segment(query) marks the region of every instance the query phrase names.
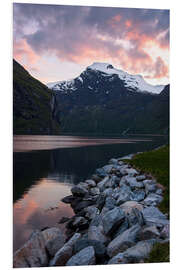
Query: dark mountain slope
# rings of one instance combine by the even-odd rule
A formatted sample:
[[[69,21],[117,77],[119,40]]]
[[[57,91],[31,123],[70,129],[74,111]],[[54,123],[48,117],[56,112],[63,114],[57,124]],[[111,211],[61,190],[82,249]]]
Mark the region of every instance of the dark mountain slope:
[[[51,101],[52,97],[52,91],[39,81],[32,77],[17,61],[13,60],[13,134],[50,134],[57,133],[58,127],[57,123],[52,119]]]

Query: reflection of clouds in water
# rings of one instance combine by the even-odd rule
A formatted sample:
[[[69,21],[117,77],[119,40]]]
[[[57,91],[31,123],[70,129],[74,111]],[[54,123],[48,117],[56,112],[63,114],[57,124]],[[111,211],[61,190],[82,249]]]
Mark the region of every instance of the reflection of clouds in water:
[[[69,205],[65,204],[60,201],[65,195],[70,195],[70,191],[71,185],[67,185],[53,181],[45,179],[41,179],[36,185],[32,186],[28,193],[24,194],[22,198],[14,204],[14,208],[13,212],[14,216],[14,250],[20,247],[29,237],[31,233],[34,229],[42,229],[43,227],[58,225],[56,224],[62,216],[68,216],[68,217],[73,215],[73,211]],[[53,210],[47,211],[47,209],[55,207],[56,205],[58,208]]]

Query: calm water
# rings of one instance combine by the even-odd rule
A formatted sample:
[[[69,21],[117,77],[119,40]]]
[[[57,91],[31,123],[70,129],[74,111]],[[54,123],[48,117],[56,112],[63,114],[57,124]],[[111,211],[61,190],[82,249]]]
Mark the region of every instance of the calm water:
[[[14,251],[20,247],[29,237],[31,233],[34,229],[41,229],[47,226],[59,226],[58,222],[62,216],[72,216],[73,212],[69,205],[65,204],[60,201],[63,197],[70,194],[70,190],[72,185],[89,178],[94,173],[95,169],[106,164],[111,157],[120,157],[132,153],[149,150],[159,146],[167,142],[167,137],[157,136],[136,136],[117,138],[106,138],[63,136],[14,136],[13,178],[14,208],[13,233],[13,241]],[[63,224],[60,228],[64,229]]]

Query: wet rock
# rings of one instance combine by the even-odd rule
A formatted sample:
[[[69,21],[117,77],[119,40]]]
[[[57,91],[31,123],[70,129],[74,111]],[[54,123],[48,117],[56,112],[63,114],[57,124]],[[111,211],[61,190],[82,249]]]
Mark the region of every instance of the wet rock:
[[[130,187],[126,186],[127,185],[122,185],[120,188],[119,194],[118,195],[116,204],[119,205],[124,203],[125,202],[130,200],[131,191]]]
[[[104,215],[102,219],[103,225],[104,230],[105,234],[111,234],[113,231],[114,230],[124,221],[125,216],[123,210],[117,207],[115,207],[115,208],[109,211]]]
[[[129,185],[132,189],[139,188],[143,188],[144,187],[144,183],[142,182],[138,182],[136,179],[136,177],[128,176],[126,176],[126,181],[127,185]]]
[[[93,179],[91,180],[93,180],[97,183],[101,181],[103,179],[101,177],[96,174],[93,174],[91,178]]]
[[[84,218],[84,217],[78,216],[80,217],[75,217],[75,218],[72,224],[72,227],[76,229],[76,228],[80,229],[84,229],[88,227],[88,223],[87,219]]]
[[[103,192],[103,193],[106,197],[111,196],[112,196],[113,192],[113,189],[111,188],[106,188]]]
[[[48,251],[49,254],[52,258],[58,250],[64,245],[65,241],[65,236],[61,231],[59,228],[53,227],[43,231],[42,233],[45,240],[45,246]]]
[[[161,231],[160,236],[161,238],[165,239],[169,239],[170,233],[170,227],[168,223],[167,225],[165,225]]]
[[[79,185],[74,186],[71,190],[71,191],[74,196],[78,196],[81,197],[82,195],[82,197],[86,195],[88,193],[87,189],[83,187],[84,186],[77,184]]]
[[[124,259],[123,261],[124,255],[123,257],[124,253],[118,253],[117,255],[111,258],[108,262],[108,264],[120,264],[124,263]]]
[[[95,187],[90,189],[90,194],[93,196],[101,194],[100,193],[100,191],[98,187]]]
[[[85,181],[88,185],[90,187],[96,187],[96,182],[93,180],[90,179]]]
[[[142,228],[142,229],[139,234],[138,237],[139,240],[142,240],[155,239],[160,237],[160,234],[156,226],[154,224],[153,226],[149,226]]]
[[[145,183],[145,190],[146,194],[152,193],[157,191],[155,190],[157,189],[156,184]]]
[[[84,209],[85,213],[85,217],[91,220],[95,218],[96,216],[100,214],[100,212],[98,208],[94,206],[88,206],[88,207]]]
[[[130,200],[139,201],[137,202],[144,200],[146,194],[144,190],[133,190],[135,191],[131,192],[130,196]]]
[[[89,246],[83,249],[79,252],[70,258],[66,264],[66,266],[70,266],[83,265],[94,265],[96,261],[94,248],[91,246]]]
[[[126,171],[126,173],[130,176],[135,176],[139,174],[140,173],[136,170],[132,168],[128,168],[124,170]]]
[[[109,240],[108,237],[103,234],[103,227],[101,226],[90,226],[88,230],[88,239],[90,240],[94,240],[104,243],[102,244],[106,244]]]
[[[163,194],[163,190],[161,189],[157,189],[156,192],[156,194],[161,195]]]
[[[112,235],[112,239],[116,238],[117,236],[121,234],[129,228],[129,223],[127,218],[126,217],[122,224],[120,224],[120,226],[116,229]]]
[[[131,212],[129,214],[128,212],[126,216],[128,220],[128,223],[130,227],[136,224],[138,224],[142,226],[144,223],[144,221],[143,216],[141,211],[140,211],[136,208],[132,208]]]
[[[74,205],[72,207],[75,213],[77,213],[84,209],[85,208],[94,204],[94,202],[92,201],[86,200],[88,201],[81,201]]]
[[[105,206],[107,208],[110,210],[114,208],[116,204],[116,200],[111,197],[106,197]]]
[[[111,241],[107,247],[107,254],[108,254],[110,258],[116,255],[121,252],[125,251],[128,248],[134,245],[135,245],[137,236],[140,230],[141,230],[141,226],[137,224],[128,229]]]
[[[65,203],[69,204],[75,199],[73,195],[69,195],[69,196],[64,197],[61,201]]]
[[[106,184],[109,180],[109,176],[105,177],[102,181],[97,184],[97,186],[100,190],[101,192],[105,190],[105,186]]]
[[[108,175],[110,173],[113,167],[113,165],[107,165],[103,167],[103,169]]]
[[[90,224],[90,226],[98,226],[96,227],[103,225],[102,220],[102,215],[99,215],[95,216],[92,220]]]
[[[140,262],[146,258],[148,257],[149,253],[150,253],[154,243],[155,243],[155,240],[147,240],[145,241],[141,241],[139,242],[134,246],[130,248],[129,248],[124,252],[123,256],[125,260],[129,263],[136,263]]]
[[[118,165],[119,163],[118,164],[118,159],[112,158],[109,160],[109,164]]]
[[[120,188],[121,187],[116,187],[113,191],[112,196],[116,201],[119,195],[120,189]]]
[[[96,168],[96,173],[99,177],[103,178],[107,176],[107,172],[104,172],[106,171],[102,168],[98,168],[97,170]]]
[[[96,205],[99,210],[101,211],[105,203],[106,195],[107,194],[100,194],[98,197],[97,202],[96,200]]]
[[[156,226],[161,228],[162,227],[165,225],[169,224],[169,221],[168,221],[166,216],[157,208],[153,206],[149,206],[151,207],[147,207],[143,209],[142,213],[146,224],[150,226],[152,225],[156,225]]]
[[[144,175],[140,175],[136,176],[136,178],[137,181],[142,181],[146,179],[146,176]]]
[[[68,217],[62,217],[59,221],[58,223],[61,224],[63,224],[70,220],[70,218]]]
[[[150,206],[155,206],[159,204],[163,199],[163,198],[162,196],[155,193],[151,193],[145,198],[144,203],[145,205]]]
[[[73,249],[76,242],[77,241],[80,239],[81,235],[80,233],[75,233],[71,239],[60,249],[58,251],[55,255],[53,259],[50,262],[50,266],[64,266],[68,260],[72,257],[73,253]]]
[[[120,167],[120,172],[122,175],[126,175],[127,174],[126,170],[128,167],[128,165],[126,164],[121,166]]]
[[[13,267],[16,268],[34,267],[38,267],[47,266],[48,262],[48,257],[46,251],[45,244],[45,240],[41,231],[35,231],[31,236],[29,240],[19,249],[14,253],[13,260]]]

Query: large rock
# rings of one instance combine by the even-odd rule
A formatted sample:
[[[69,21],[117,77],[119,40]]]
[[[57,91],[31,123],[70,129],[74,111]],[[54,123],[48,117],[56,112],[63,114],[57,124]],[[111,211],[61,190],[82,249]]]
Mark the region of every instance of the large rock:
[[[100,193],[100,191],[98,187],[94,187],[90,189],[90,194],[93,196],[101,194]]]
[[[85,181],[88,185],[90,187],[96,187],[96,182],[93,180],[89,179]]]
[[[31,236],[29,240],[19,249],[14,253],[13,260],[13,267],[16,268],[36,267],[38,267],[47,266],[48,262],[48,257],[46,251],[45,244],[45,240],[41,231],[35,231]]]
[[[119,163],[118,164],[118,159],[112,158],[109,160],[109,164],[118,165]]]
[[[150,226],[142,228],[142,229],[139,234],[138,237],[139,240],[142,240],[155,239],[160,237],[160,234],[155,225],[151,226]]]
[[[98,168],[97,170],[96,168],[96,172],[97,176],[98,176],[102,178],[106,177],[107,176],[107,172],[104,172],[106,171],[102,168]],[[95,180],[94,177],[93,179]],[[97,182],[97,181],[96,180],[96,182]]]
[[[138,224],[142,226],[144,223],[144,221],[143,216],[141,211],[140,211],[136,208],[132,208],[131,212],[129,214],[128,212],[126,216],[128,220],[128,222],[130,227],[136,224]]]
[[[166,216],[157,208],[153,206],[149,206],[151,207],[147,207],[143,209],[142,213],[146,224],[150,226],[153,225],[155,225],[161,228],[162,227],[165,225],[169,224],[169,221],[168,221]]]
[[[131,192],[130,196],[130,200],[139,201],[137,202],[144,200],[146,194],[144,190],[133,190],[135,191]]]
[[[101,211],[104,206],[106,198],[106,194],[100,194],[97,199],[96,204],[97,208]]]
[[[136,176],[136,178],[137,181],[142,181],[146,179],[146,176],[144,175],[140,175]]]
[[[93,247],[91,246],[89,246],[85,248],[70,258],[66,264],[68,266],[85,265],[94,265],[96,261],[95,256],[95,252]]]
[[[116,204],[116,200],[115,199],[111,197],[107,197],[105,203],[105,207],[109,209],[110,210],[114,208]]]
[[[94,202],[90,200],[85,200],[81,201],[76,204],[72,205],[72,207],[75,213],[77,213],[84,209],[85,208],[94,204]]]
[[[116,204],[119,205],[124,203],[125,202],[130,200],[131,190],[129,186],[124,185],[123,184],[120,188],[117,199]]]
[[[78,216],[76,217],[75,218],[73,222],[72,221],[72,226],[74,229],[78,229],[76,228],[80,229],[84,229],[88,227],[88,223],[87,219],[83,218],[85,217]]]
[[[65,236],[60,229],[56,227],[52,227],[52,228],[47,229],[42,232],[43,236],[45,240],[45,245],[51,257],[53,257],[58,250],[64,245],[65,241]]]
[[[105,190],[106,186],[105,187],[106,184],[109,180],[109,176],[106,176],[103,180],[98,183],[97,186],[100,190],[101,191]]]
[[[108,262],[108,264],[123,264],[124,262],[123,257],[124,259],[124,253],[118,253],[117,255],[111,258]]]
[[[125,216],[123,210],[117,207],[115,207],[115,208],[109,211],[103,216],[102,220],[105,234],[111,234],[113,231],[114,230],[124,221]]]
[[[154,243],[155,243],[155,240],[147,240],[145,241],[141,241],[139,242],[134,246],[130,248],[129,248],[124,252],[123,257],[128,263],[134,263],[143,262],[141,261],[148,257],[149,253],[150,253]]]
[[[136,245],[135,244],[137,240],[137,236],[141,229],[141,226],[137,224],[128,229],[111,241],[107,247],[107,255],[108,253],[109,257],[112,257],[119,253],[124,251],[128,248],[134,245]]]
[[[70,203],[75,199],[73,195],[68,195],[70,196],[67,196],[61,199],[62,202],[69,204]]]
[[[113,192],[113,189],[111,188],[106,188],[103,192],[103,194],[107,197],[108,196],[112,196]]]
[[[130,176],[126,175],[128,176],[125,176],[126,182],[126,184],[130,186],[132,188],[130,189],[143,188],[144,187],[144,183],[142,182],[138,182],[136,179],[136,177]]]
[[[80,251],[89,246],[92,246],[94,248],[95,254],[97,259],[100,260],[105,257],[106,249],[103,243],[99,241],[95,240],[81,239],[77,241],[74,247],[74,252],[75,254]]]
[[[112,239],[116,238],[117,236],[121,234],[129,228],[129,223],[127,218],[125,218],[125,219],[121,225],[117,228],[117,231],[116,229],[112,235]]]
[[[88,239],[90,240],[94,240],[104,243],[102,244],[106,244],[109,240],[109,238],[103,234],[103,227],[101,226],[89,226],[88,233]]]
[[[145,205],[150,206],[157,206],[163,199],[163,197],[162,196],[155,193],[151,193],[145,198],[144,203]]]
[[[126,164],[124,164],[120,166],[120,172],[122,175],[126,175],[127,174],[126,170],[128,167],[128,165]]]
[[[168,223],[167,226],[166,224],[162,230],[161,229],[160,237],[164,239],[169,239],[170,233],[170,227]]]
[[[100,214],[100,212],[98,208],[94,206],[89,206],[86,208],[84,208],[85,213],[85,217],[91,220],[95,218],[96,216]]]
[[[139,174],[140,173],[136,170],[132,168],[128,168],[124,170],[126,171],[125,172],[130,176],[135,176]]]
[[[136,208],[140,211],[144,210],[143,209],[143,205],[135,201],[128,201],[120,205],[120,208],[124,210],[123,211],[127,214],[131,214],[133,208]]]
[[[75,233],[71,239],[56,253],[54,257],[50,262],[50,266],[64,266],[68,260],[72,257],[73,253],[73,249],[76,242],[76,241],[80,239],[81,235],[80,233]]]
[[[107,165],[103,167],[103,169],[108,175],[110,173],[113,167],[113,165]]]
[[[79,184],[78,185],[71,188],[71,191],[74,196],[81,196],[79,197],[83,196],[82,197],[86,195],[88,192],[86,188]]]
[[[145,190],[146,194],[156,192],[157,188],[156,184],[152,183],[154,184],[146,182],[145,183]]]

